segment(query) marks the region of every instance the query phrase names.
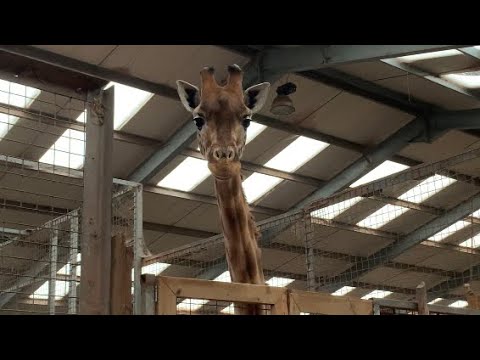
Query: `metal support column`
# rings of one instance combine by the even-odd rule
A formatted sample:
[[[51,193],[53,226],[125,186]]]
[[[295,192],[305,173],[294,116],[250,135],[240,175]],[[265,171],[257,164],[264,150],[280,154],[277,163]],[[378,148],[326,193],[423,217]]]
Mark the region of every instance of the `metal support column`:
[[[48,306],[50,315],[55,315],[56,279],[57,269],[58,255],[58,233],[57,222],[53,221],[52,224],[50,248],[50,271],[48,291]]]
[[[68,313],[71,314],[77,314],[77,276],[76,272],[77,268],[78,241],[79,233],[79,214],[77,209],[71,213],[70,224],[70,238],[69,259],[70,267],[69,278]]]
[[[303,221],[304,223],[304,233],[305,241],[306,257],[307,279],[307,291],[316,291],[316,285],[314,265],[315,259],[313,244],[313,229],[312,225],[311,216],[309,212],[305,212]]]
[[[143,186],[139,184],[135,190],[134,220],[134,296],[134,304],[133,311],[134,315],[138,315],[142,314],[142,288],[141,284],[142,260],[144,252],[143,223]]]
[[[80,299],[79,314],[105,315],[110,313],[111,247],[111,217],[112,185],[113,181],[112,172],[113,129],[114,107],[114,86],[108,89],[95,94],[89,92],[89,103],[87,109],[86,136],[86,149],[84,171],[84,186],[82,220],[82,273],[80,285]]]

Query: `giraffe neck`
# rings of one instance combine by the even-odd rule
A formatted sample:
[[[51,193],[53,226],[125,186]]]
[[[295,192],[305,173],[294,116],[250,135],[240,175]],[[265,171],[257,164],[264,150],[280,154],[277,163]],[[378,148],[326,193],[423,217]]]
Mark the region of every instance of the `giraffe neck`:
[[[215,187],[220,216],[224,237],[227,260],[232,281],[236,282],[256,284],[264,284],[263,270],[261,260],[261,253],[257,243],[258,233],[254,220],[243,192],[240,173],[238,175],[226,180],[215,179]]]

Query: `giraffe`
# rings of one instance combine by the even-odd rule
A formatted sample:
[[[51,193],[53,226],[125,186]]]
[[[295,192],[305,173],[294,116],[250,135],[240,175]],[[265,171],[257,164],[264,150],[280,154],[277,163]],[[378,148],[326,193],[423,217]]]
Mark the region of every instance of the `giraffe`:
[[[213,67],[206,67],[200,71],[201,84],[200,91],[196,86],[181,80],[177,80],[177,88],[182,104],[192,115],[197,131],[197,138],[200,150],[214,179],[214,184],[224,241],[226,258],[232,282],[265,285],[262,262],[262,254],[258,245],[259,233],[243,191],[240,160],[245,146],[247,130],[253,114],[261,110],[267,99],[270,83],[263,82],[243,90],[243,70],[237,65],[229,65],[227,83],[222,87],[216,82]],[[236,314],[261,314],[260,306],[249,305],[236,310]]]

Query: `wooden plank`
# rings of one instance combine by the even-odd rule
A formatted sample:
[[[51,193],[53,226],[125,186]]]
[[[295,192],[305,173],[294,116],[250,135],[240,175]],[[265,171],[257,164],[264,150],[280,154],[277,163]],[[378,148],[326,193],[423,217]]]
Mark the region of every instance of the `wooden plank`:
[[[159,277],[158,281],[169,288],[177,297],[199,299],[248,303],[259,304],[269,304],[273,305],[277,303],[281,297],[287,290],[283,288],[261,285],[234,283],[176,277]],[[159,291],[159,301],[162,299]]]
[[[157,291],[158,297],[156,307],[156,315],[176,315],[176,301],[177,297],[170,287],[168,283],[164,277],[157,277]]]
[[[339,297],[327,294],[295,290],[290,290],[290,303],[294,302],[296,304],[289,307],[296,313],[304,312],[327,315],[373,315],[373,306],[372,301],[343,296]],[[296,306],[299,310],[295,309]]]
[[[132,284],[131,275],[133,264],[133,248],[125,246],[125,233],[113,235],[111,242],[112,249],[111,272],[111,308],[110,310],[112,315],[131,315],[133,311],[131,289]]]
[[[283,291],[278,299],[276,303],[274,303],[271,310],[271,314],[274,315],[289,315],[289,300],[288,302],[289,295],[288,291]]]
[[[417,287],[416,290],[416,299],[418,306],[418,315],[429,315],[429,311],[427,297],[426,287],[425,282],[422,281]]]
[[[288,307],[289,315],[300,315],[301,311],[299,306],[295,300],[296,300],[296,296],[292,296],[292,293],[289,289],[288,298]]]
[[[143,300],[141,314],[146,315],[155,315],[155,275],[151,274],[143,274],[141,276],[141,280],[142,302]]]

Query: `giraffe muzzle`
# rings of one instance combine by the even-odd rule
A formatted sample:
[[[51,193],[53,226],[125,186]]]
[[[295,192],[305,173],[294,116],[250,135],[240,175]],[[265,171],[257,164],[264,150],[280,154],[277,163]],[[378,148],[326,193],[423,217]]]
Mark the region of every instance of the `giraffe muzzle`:
[[[217,146],[212,149],[212,156],[215,161],[220,161],[224,160],[229,162],[234,160],[235,158],[235,150],[233,146],[221,147],[222,146]]]

